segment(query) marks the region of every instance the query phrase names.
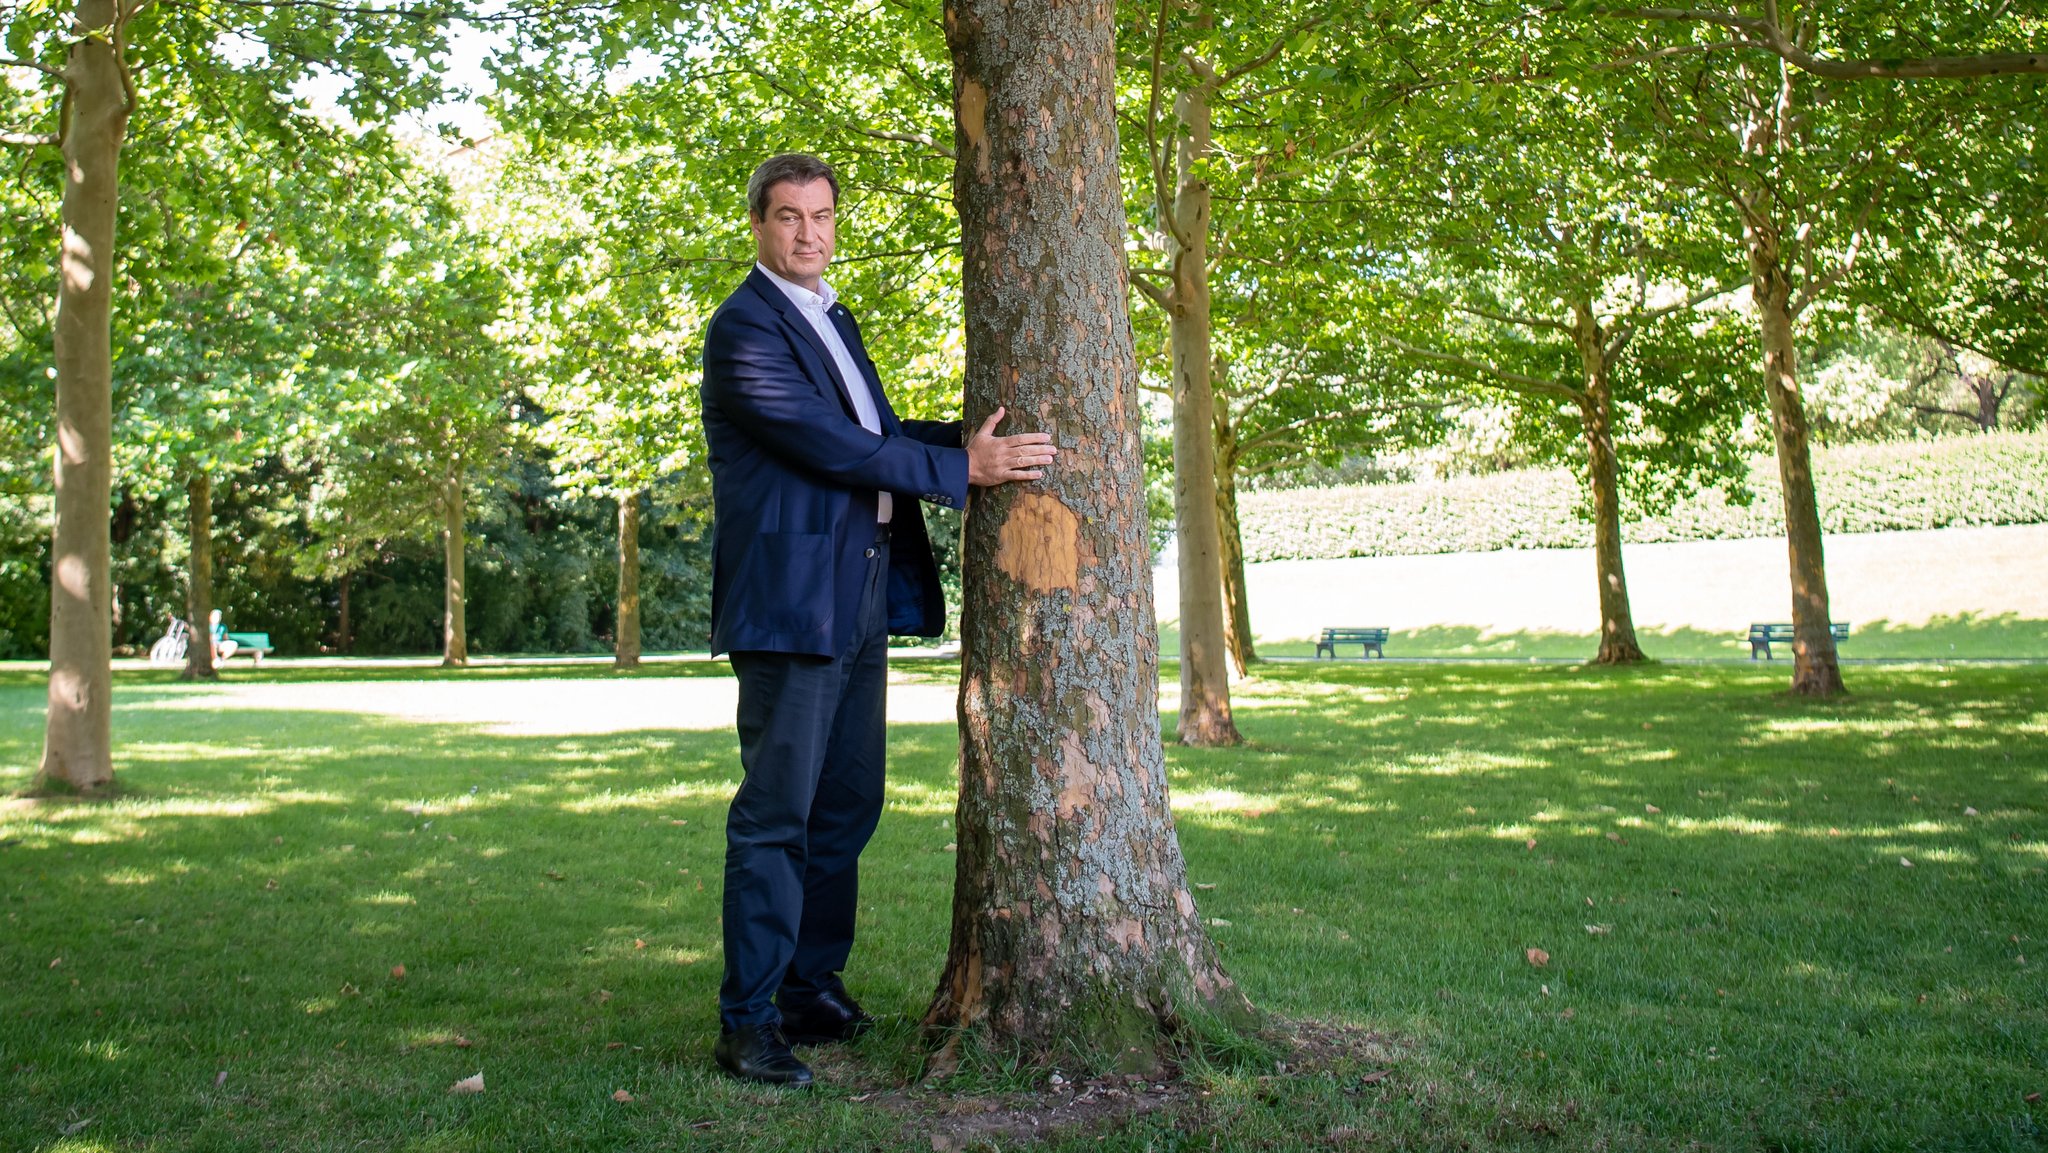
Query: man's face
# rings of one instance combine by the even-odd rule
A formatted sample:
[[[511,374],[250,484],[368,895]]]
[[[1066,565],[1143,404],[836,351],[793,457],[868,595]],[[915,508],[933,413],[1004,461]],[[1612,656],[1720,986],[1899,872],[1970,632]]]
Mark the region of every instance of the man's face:
[[[833,256],[835,237],[835,213],[831,183],[821,179],[801,184],[791,181],[778,182],[769,189],[766,217],[749,219],[757,242],[757,258],[762,265],[787,280],[816,291],[823,272]]]

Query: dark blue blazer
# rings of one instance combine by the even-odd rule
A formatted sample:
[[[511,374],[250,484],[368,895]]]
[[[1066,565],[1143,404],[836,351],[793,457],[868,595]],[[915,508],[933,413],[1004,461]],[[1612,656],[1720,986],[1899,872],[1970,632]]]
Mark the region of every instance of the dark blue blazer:
[[[874,543],[877,490],[894,493],[888,600],[892,634],[934,636],[944,628],[943,598],[919,500],[963,508],[968,494],[968,463],[959,422],[899,421],[884,395],[854,319],[841,303],[828,313],[864,376],[879,411],[881,434],[863,429],[835,362],[812,326],[783,290],[756,267],[714,314],[706,334],[701,399],[714,493],[712,652],[761,651],[837,656],[849,645],[867,567],[864,551]]]

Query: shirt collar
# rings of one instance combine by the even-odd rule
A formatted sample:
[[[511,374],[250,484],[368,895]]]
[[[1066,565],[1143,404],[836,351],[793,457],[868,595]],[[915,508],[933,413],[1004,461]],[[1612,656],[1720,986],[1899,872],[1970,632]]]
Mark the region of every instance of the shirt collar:
[[[823,312],[829,310],[837,301],[837,293],[827,281],[820,280],[820,291],[815,292],[780,276],[758,261],[756,267],[780,288],[799,308],[809,311]]]

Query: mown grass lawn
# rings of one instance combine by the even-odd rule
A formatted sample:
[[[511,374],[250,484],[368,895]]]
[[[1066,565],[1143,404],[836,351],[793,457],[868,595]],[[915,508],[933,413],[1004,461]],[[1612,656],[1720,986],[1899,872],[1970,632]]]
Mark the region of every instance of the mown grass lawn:
[[[1045,1120],[1047,1149],[2036,1149],[2048,1142],[2048,669],[1852,668],[1850,700],[1820,705],[1785,696],[1783,669],[1669,667],[1617,673],[1557,666],[1270,665],[1237,693],[1245,749],[1171,752],[1181,839],[1229,968],[1272,1014],[1373,1030],[1376,1044],[1278,1069],[1244,1054],[1193,1065],[1162,1107],[1058,1127],[1072,1097],[1025,1073],[988,1067],[925,1089],[913,1029],[899,1023],[822,1063],[826,1086],[794,1096],[739,1087],[712,1072],[722,811],[736,773],[731,734],[571,716],[545,735],[262,706],[259,693],[226,712],[159,676],[123,677],[115,721],[126,797],[94,805],[0,801],[0,1150],[924,1149],[963,1144],[962,1117],[1001,1104]],[[872,1009],[914,1018],[931,992],[944,951],[952,867],[952,728],[928,723],[894,729],[891,809],[868,856],[862,938],[849,979]],[[0,673],[0,793],[25,786],[40,740],[40,681]],[[682,708],[718,666],[658,668]],[[392,693],[426,692],[449,673],[385,681]],[[906,680],[945,681],[948,665],[906,664]],[[451,1096],[450,1085],[481,1071],[485,1093]],[[555,675],[497,670],[471,685]]]

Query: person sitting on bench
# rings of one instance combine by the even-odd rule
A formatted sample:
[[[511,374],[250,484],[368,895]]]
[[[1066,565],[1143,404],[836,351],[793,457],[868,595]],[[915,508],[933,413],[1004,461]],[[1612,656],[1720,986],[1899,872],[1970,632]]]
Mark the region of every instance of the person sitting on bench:
[[[214,649],[214,662],[217,664],[225,661],[239,649],[238,642],[228,638],[223,622],[222,610],[216,608],[210,612],[210,633]]]

